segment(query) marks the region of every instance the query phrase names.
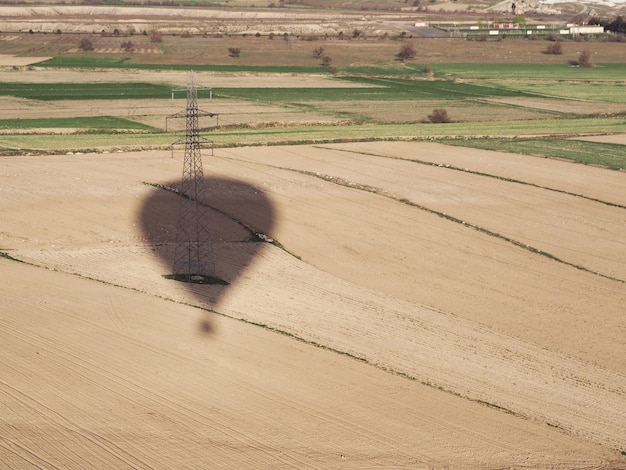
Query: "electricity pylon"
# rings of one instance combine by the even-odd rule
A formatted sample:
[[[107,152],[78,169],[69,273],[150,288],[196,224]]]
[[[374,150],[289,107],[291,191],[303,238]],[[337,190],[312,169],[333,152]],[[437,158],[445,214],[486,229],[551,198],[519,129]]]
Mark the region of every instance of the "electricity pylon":
[[[216,114],[198,110],[197,88],[194,82],[193,74],[190,74],[187,90],[187,104],[185,110],[168,117],[186,117],[186,134],[184,140],[185,145],[182,180],[179,190],[180,199],[174,257],[172,278],[188,282],[209,283],[219,282],[215,271],[215,259],[210,232],[210,209],[207,202],[207,191],[202,164],[201,146],[208,141],[199,135],[198,117],[203,116],[216,116]]]

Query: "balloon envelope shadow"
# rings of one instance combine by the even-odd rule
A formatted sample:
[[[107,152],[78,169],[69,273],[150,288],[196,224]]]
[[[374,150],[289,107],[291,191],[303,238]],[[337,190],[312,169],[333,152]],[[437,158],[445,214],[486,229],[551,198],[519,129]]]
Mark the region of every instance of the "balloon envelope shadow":
[[[203,306],[211,309],[215,308],[231,283],[244,271],[261,249],[271,240],[270,236],[274,222],[274,208],[262,190],[246,182],[224,178],[205,178],[207,193],[206,206],[199,216],[207,217],[211,243],[202,245],[203,249],[213,252],[200,254],[209,256],[214,262],[215,269],[213,275],[215,279],[222,282],[182,282]],[[164,266],[164,277],[170,278],[174,282],[182,277],[176,275],[173,271],[180,208],[182,200],[185,196],[178,192],[179,181],[160,184],[151,184],[153,189],[140,210],[140,224],[145,237]],[[201,332],[209,333],[215,330],[207,313],[198,326]]]

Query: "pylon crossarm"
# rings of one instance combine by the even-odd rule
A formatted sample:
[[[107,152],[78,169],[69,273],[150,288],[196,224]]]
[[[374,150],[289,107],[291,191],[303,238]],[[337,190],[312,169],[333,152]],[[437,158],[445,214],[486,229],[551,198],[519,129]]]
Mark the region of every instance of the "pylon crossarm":
[[[165,131],[168,132],[168,119],[176,119],[183,118],[187,119],[191,116],[189,110],[185,109],[185,110],[179,112],[165,117]],[[193,111],[193,117],[197,118],[198,117],[217,117],[219,119],[219,114],[206,111],[198,110],[197,112]],[[219,128],[219,122],[218,123]]]

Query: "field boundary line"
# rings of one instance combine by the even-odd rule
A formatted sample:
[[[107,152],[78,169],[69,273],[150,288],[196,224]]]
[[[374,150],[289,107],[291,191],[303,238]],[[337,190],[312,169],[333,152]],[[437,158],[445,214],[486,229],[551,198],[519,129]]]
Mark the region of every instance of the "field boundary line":
[[[545,251],[483,227],[463,220],[445,213],[421,205],[413,202],[406,198],[401,198],[378,188],[367,185],[362,185],[339,178],[314,172],[295,170],[285,168],[281,168],[283,169],[318,178],[331,183],[350,188],[368,192],[385,197],[429,213],[458,224],[475,230],[490,236],[507,242],[515,246],[573,268],[613,281],[626,284],[626,280],[611,276],[565,260]]]
[[[498,180],[532,187],[580,198],[594,202],[621,209],[626,209],[625,205],[611,202],[560,189],[548,187],[525,181],[467,169],[448,164],[437,163],[416,159],[410,159],[368,152],[343,149],[338,149],[331,147],[322,147],[318,145],[313,146],[327,150],[331,150],[377,157],[410,162],[426,166],[438,167],[484,177],[492,178]],[[445,146],[445,142],[438,142]]]

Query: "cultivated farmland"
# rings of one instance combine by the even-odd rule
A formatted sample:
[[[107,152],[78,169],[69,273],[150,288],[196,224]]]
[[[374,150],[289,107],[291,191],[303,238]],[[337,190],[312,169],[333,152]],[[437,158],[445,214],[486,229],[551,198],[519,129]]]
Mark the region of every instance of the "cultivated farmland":
[[[118,59],[96,51],[90,56],[74,51],[77,37],[33,33],[0,43],[7,64],[0,72],[0,390],[0,466],[10,468],[552,468],[557,469],[626,468],[626,258],[625,98],[614,43],[594,43],[607,65],[587,71],[542,55],[535,41],[455,42],[457,59],[463,46],[468,60],[423,70],[440,51],[416,40],[423,60],[400,64],[392,57],[399,45],[379,40],[371,53],[392,55],[388,62],[366,61],[367,43],[273,39],[283,48],[336,47],[337,70],[332,72],[291,53],[273,64],[252,54],[222,70],[205,63],[195,39],[166,35],[157,54],[140,52]],[[184,122],[164,119],[185,107],[183,87],[195,62],[195,82],[212,88],[200,93],[200,107],[220,115],[202,120],[203,134],[215,144],[204,160],[218,274],[229,286],[189,284],[169,280],[176,231],[182,152],[170,144],[183,136]],[[518,59],[470,63],[490,46],[494,53]],[[436,107],[448,110],[453,122],[436,124],[426,118]],[[257,37],[237,37],[238,46],[252,48]],[[360,64],[348,63],[349,47],[358,50]],[[204,38],[225,49],[232,38]],[[19,54],[37,56],[29,66]],[[531,57],[520,78],[518,64]]]

